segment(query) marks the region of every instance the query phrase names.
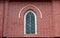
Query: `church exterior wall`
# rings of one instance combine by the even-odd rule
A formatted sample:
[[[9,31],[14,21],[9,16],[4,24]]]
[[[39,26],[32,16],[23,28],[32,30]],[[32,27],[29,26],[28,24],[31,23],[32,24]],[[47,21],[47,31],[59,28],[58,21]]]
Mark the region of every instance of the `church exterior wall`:
[[[4,25],[3,22],[3,12],[4,8],[3,10],[4,6],[4,3],[0,1],[0,37],[2,37],[2,28],[3,30],[2,26]]]
[[[59,16],[60,18],[60,1],[54,1],[50,2],[52,1],[46,2],[10,2],[6,1],[5,3],[0,3],[1,7],[0,5],[1,9],[0,10],[1,20],[0,25],[1,23],[0,27],[1,25],[0,29],[1,27],[0,33],[2,34],[0,36],[4,35],[2,36],[5,37],[28,37],[26,36],[31,37],[55,37],[56,35],[56,37],[60,36],[60,32],[59,27],[60,27],[60,23],[59,18],[60,20]],[[28,9],[31,9],[36,13],[37,17],[37,35],[25,35],[24,32],[24,15]],[[33,6],[29,6],[23,9],[22,11],[20,10],[24,7],[28,5],[33,5]],[[42,14],[42,18],[41,19],[41,15],[39,11],[40,10]],[[19,18],[19,13],[20,13],[20,17]],[[36,9],[38,8],[39,10]],[[34,5],[35,7],[33,7]],[[35,8],[36,6],[37,8]],[[21,11],[21,14],[20,12]]]

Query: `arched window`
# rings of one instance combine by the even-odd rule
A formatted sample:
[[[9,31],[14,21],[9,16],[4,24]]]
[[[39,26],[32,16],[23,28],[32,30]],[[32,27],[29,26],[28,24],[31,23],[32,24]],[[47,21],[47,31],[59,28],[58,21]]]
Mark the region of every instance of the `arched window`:
[[[31,10],[30,10],[26,12],[24,16],[24,34],[37,34],[37,24],[36,21],[37,23],[36,18],[36,14]]]

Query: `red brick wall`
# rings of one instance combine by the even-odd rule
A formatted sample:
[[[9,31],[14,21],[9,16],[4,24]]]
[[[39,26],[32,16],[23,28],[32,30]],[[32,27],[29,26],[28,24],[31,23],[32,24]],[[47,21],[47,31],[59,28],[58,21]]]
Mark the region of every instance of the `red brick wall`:
[[[6,35],[8,37],[22,37],[20,36],[25,37],[29,36],[30,38],[30,36],[33,37],[33,36],[36,37],[48,37],[53,36],[53,32],[52,21],[52,13],[51,6],[52,6],[51,2],[9,2],[8,7],[8,12],[6,14],[9,16],[6,18],[7,20],[6,22],[5,20],[6,26],[4,33],[4,37]],[[33,10],[35,10],[35,12],[37,15],[37,23],[38,29],[37,27],[38,31],[38,34],[36,35],[24,35],[24,18],[23,20],[24,14],[25,12],[23,11],[21,14],[21,18],[18,17],[19,13],[19,12],[21,9],[22,8],[27,5],[30,4],[31,4],[36,6],[40,9],[43,16],[42,15],[42,20],[40,17],[39,13],[36,9],[32,7]],[[24,10],[27,11],[25,10],[29,9],[29,7],[25,9]],[[31,7],[30,6],[30,8],[31,8]],[[6,33],[6,34],[5,35],[5,33]]]
[[[53,19],[54,31],[54,36],[58,36],[56,37],[60,36],[60,1],[53,1],[52,8],[53,6]]]
[[[53,37],[53,36],[60,36],[60,30],[59,29],[60,22],[59,19],[60,19],[59,17],[60,17],[59,13],[60,14],[60,1],[52,1],[52,2],[50,1],[49,2],[8,2],[8,1],[5,1],[5,3],[3,4],[3,2],[0,2],[0,6],[1,8],[0,8],[0,16],[1,18],[0,18],[0,36],[2,36],[2,33],[3,33],[3,35],[5,37],[6,36],[6,37],[27,37],[28,36],[28,37]],[[37,35],[24,35],[24,15],[27,9],[28,10],[30,8],[35,11],[34,12],[36,13],[37,16],[37,26],[39,26],[37,27],[38,30],[37,31],[38,33]],[[33,7],[30,6],[26,8],[21,12],[21,18],[19,18],[19,12],[25,6],[29,4],[35,5],[36,7],[38,7],[40,10],[42,14],[42,19],[40,18],[40,15],[37,9]],[[4,5],[5,4],[5,6]],[[5,17],[3,18],[3,17]],[[5,26],[3,27],[3,26]],[[3,29],[2,29],[3,28]],[[3,31],[3,32],[2,32]]]
[[[2,32],[3,20],[3,10],[4,6],[3,8],[4,5],[2,1],[0,1],[0,37],[2,37]]]

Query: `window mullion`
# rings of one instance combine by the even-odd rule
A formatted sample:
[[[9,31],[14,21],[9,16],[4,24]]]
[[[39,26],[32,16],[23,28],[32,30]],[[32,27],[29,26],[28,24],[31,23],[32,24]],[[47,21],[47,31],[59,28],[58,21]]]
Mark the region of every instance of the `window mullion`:
[[[30,35],[31,33],[31,11],[30,13]]]

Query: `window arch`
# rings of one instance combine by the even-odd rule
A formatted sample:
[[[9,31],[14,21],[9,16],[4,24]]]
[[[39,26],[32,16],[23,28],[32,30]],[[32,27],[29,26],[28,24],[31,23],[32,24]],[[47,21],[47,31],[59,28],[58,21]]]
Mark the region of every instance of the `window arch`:
[[[24,34],[37,34],[37,23],[36,14],[33,12],[35,11],[29,10],[25,13],[24,18]]]

